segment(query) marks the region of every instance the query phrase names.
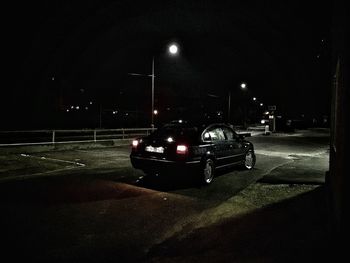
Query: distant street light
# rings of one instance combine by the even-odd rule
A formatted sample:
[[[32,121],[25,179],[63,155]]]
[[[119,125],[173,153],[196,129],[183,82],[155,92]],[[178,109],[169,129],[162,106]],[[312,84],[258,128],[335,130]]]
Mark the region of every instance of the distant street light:
[[[231,90],[229,90],[228,99],[228,123],[230,120],[231,104]],[[240,88],[243,90],[246,90],[247,86],[247,84],[243,82],[240,84]],[[254,100],[256,100],[255,96],[253,99]]]
[[[256,101],[256,97],[253,97],[253,101]]]
[[[241,89],[243,89],[243,90],[247,88],[247,84],[243,82],[240,84]]]
[[[158,113],[158,110],[154,110],[153,113],[155,115],[159,114]]]
[[[260,103],[261,108],[263,105],[263,103]]]

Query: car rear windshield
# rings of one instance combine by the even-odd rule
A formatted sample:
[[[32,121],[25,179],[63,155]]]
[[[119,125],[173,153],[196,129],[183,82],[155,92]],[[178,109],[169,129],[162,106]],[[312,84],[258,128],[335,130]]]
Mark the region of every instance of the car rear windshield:
[[[173,137],[179,139],[179,138],[184,139],[188,139],[193,140],[197,139],[199,135],[198,128],[193,126],[182,125],[176,124],[167,124],[160,128],[155,131],[152,135],[154,137],[162,138]]]

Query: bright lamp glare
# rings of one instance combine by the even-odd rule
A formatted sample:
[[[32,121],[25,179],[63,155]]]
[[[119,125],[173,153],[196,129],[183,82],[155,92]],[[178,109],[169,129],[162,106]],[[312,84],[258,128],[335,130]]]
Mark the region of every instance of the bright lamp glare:
[[[169,50],[170,53],[172,54],[176,54],[178,52],[178,48],[175,44],[171,44],[173,45],[170,45]]]
[[[247,83],[241,83],[241,85],[240,85],[242,89],[245,89],[247,85],[245,84]]]

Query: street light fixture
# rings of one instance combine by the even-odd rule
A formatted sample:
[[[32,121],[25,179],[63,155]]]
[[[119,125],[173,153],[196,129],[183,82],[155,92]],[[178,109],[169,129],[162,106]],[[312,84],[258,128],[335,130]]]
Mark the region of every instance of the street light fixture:
[[[154,69],[154,55],[152,58],[152,92],[152,109],[151,126],[153,129],[154,125],[154,115],[155,115],[159,112],[155,113],[154,104],[154,80],[155,76]],[[173,55],[176,55],[178,52],[178,46],[175,44],[171,44],[168,49],[169,53]]]
[[[134,73],[129,73],[129,75],[140,76],[144,76],[151,77],[152,79],[152,97],[151,121],[151,127],[154,128],[154,115],[158,114],[158,111],[154,109],[154,92],[155,74],[155,58],[156,57],[152,56],[152,73],[153,74],[149,75]],[[169,44],[168,51],[171,55],[175,55],[177,54],[179,50],[178,46],[174,43],[170,45]]]
[[[231,104],[231,90],[229,90],[228,99],[228,121],[230,121]],[[243,81],[240,85],[240,87],[242,90],[246,90],[247,88],[247,84],[244,82]],[[253,100],[256,100],[256,98],[254,99],[253,97]]]
[[[178,50],[178,46],[176,44],[172,44],[169,46],[169,50],[170,54],[174,55],[177,54]]]

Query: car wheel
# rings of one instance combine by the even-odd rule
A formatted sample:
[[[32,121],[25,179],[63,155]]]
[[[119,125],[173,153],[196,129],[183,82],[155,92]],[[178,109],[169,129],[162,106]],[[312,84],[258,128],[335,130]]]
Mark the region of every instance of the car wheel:
[[[244,163],[244,168],[248,170],[249,170],[253,169],[256,161],[256,157],[253,151],[252,150],[248,150],[245,156]]]
[[[204,166],[202,172],[202,182],[206,185],[210,184],[213,180],[215,171],[215,165],[212,159],[206,159],[204,163]]]

